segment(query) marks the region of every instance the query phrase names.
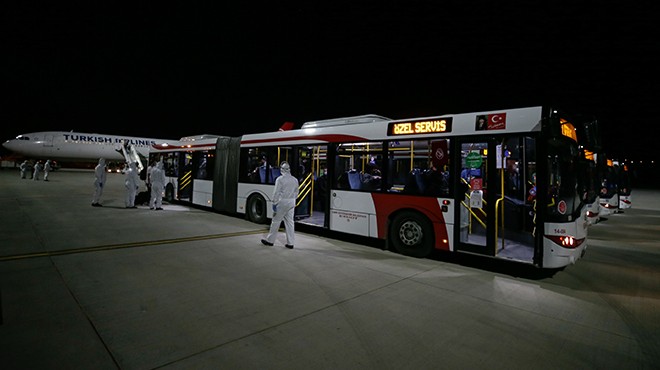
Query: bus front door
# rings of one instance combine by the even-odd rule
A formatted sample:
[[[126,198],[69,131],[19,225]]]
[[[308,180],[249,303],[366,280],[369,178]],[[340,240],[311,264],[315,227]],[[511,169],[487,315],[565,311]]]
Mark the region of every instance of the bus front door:
[[[456,167],[461,176],[455,176],[458,182],[455,201],[456,221],[455,250],[494,256],[493,243],[488,241],[493,238],[492,227],[495,199],[495,191],[489,191],[489,175],[496,173],[493,169],[495,161],[493,159],[489,160],[489,153],[494,153],[495,142],[483,141],[465,141],[458,143],[461,155],[461,165]]]

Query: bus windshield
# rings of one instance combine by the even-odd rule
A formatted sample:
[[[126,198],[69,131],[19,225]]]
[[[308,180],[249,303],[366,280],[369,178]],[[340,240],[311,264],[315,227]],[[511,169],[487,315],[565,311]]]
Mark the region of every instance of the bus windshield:
[[[574,142],[559,138],[549,140],[548,151],[548,171],[547,175],[548,185],[547,213],[548,221],[555,222],[574,219],[579,212],[582,205],[582,201],[578,189],[578,175],[579,165],[576,160],[578,158],[577,147]]]

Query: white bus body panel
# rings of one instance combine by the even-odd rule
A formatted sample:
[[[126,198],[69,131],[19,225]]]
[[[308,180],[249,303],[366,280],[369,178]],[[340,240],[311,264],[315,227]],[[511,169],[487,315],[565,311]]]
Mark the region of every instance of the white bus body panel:
[[[618,212],[619,204],[619,196],[616,194],[610,198],[600,198],[600,215],[601,217],[610,215]]]
[[[586,239],[578,248],[566,248],[559,245],[547,238],[543,237],[543,268],[559,268],[573,264],[582,257],[587,247],[587,239],[588,224],[586,220],[586,209],[583,209],[580,217],[571,223],[563,223],[559,224],[549,223],[545,223],[544,230],[546,236],[572,236],[577,239]]]
[[[212,207],[213,197],[213,180],[193,180],[193,187],[192,202],[193,204],[208,207]]]
[[[600,198],[598,197],[597,196],[593,203],[586,204],[587,216],[587,221],[589,225],[592,225],[598,223],[600,219],[601,206],[600,205]]]
[[[365,192],[344,191],[340,190],[334,190],[331,192],[330,219],[330,229],[336,231],[365,236],[374,237],[378,237],[375,207],[372,198],[371,193]]]

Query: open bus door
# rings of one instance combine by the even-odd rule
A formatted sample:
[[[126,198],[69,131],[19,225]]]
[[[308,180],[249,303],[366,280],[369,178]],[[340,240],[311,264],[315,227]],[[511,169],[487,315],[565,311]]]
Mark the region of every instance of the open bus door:
[[[456,196],[458,226],[456,230],[455,243],[456,250],[488,256],[528,263],[534,263],[535,201],[531,195],[535,193],[536,161],[534,139],[529,137],[511,136],[511,137],[473,141],[463,141],[458,144],[461,152],[461,166],[456,167],[459,172]]]
[[[456,250],[486,255],[494,255],[493,251],[492,234],[494,208],[496,200],[494,191],[489,191],[491,183],[490,173],[494,173],[494,161],[489,160],[489,144],[487,140],[465,141],[458,143],[461,154],[461,165],[455,167],[460,173],[453,177],[458,181],[455,201],[457,213],[458,226],[456,230]]]
[[[183,201],[192,202],[193,182],[192,174],[193,164],[193,154],[188,152],[180,154],[178,166],[179,170],[177,175],[178,179],[177,200]]]

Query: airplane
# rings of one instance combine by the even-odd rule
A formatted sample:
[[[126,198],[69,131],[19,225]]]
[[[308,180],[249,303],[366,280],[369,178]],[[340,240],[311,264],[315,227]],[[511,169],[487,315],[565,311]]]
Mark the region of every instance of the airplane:
[[[144,167],[143,163],[149,157],[149,150],[152,145],[175,140],[151,138],[108,135],[103,134],[60,131],[46,131],[22,134],[13,139],[5,141],[2,145],[11,152],[30,158],[47,159],[63,162],[67,161],[76,162],[97,162],[100,158],[104,158],[108,161],[130,161],[137,162],[140,172]]]

